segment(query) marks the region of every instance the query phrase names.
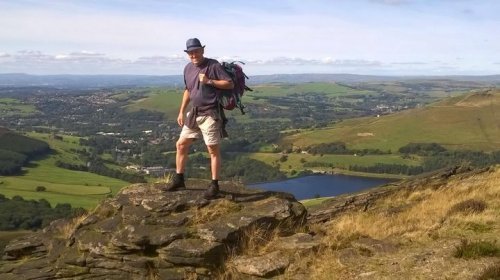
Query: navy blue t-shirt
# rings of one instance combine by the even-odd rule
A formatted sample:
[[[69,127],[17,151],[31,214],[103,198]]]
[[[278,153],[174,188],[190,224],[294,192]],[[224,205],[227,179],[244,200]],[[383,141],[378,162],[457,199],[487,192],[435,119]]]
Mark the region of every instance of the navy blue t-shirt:
[[[184,76],[185,88],[189,91],[190,97],[191,105],[197,107],[211,107],[216,108],[218,103],[217,98],[217,90],[215,87],[199,82],[199,73],[205,74],[208,79],[219,80],[225,80],[230,81],[231,79],[229,75],[224,70],[221,64],[216,59],[205,58],[201,65],[197,66],[190,62],[184,67]]]

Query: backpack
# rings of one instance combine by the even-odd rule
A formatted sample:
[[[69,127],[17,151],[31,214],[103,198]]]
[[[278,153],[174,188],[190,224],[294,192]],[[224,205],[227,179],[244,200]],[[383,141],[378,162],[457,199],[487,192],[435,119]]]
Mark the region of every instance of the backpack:
[[[235,108],[239,108],[242,114],[245,114],[244,110],[245,106],[242,104],[241,99],[245,91],[254,91],[246,85],[245,82],[248,77],[243,71],[242,67],[234,61],[229,63],[227,62],[222,62],[221,64],[226,73],[230,76],[234,84],[234,88],[230,90],[221,90],[218,98],[221,106],[226,110],[232,110]],[[244,65],[244,63],[240,61],[236,61],[239,63]]]

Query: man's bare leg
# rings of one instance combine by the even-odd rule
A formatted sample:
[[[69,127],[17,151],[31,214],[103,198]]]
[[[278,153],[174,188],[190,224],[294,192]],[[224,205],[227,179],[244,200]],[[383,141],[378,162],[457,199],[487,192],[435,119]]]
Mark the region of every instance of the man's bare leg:
[[[189,148],[193,141],[193,139],[185,138],[180,138],[176,143],[176,173],[172,181],[164,190],[169,191],[173,191],[178,190],[185,189],[184,176],[185,167],[188,159]]]
[[[212,180],[218,180],[220,175],[221,161],[220,148],[220,144],[215,144],[217,145],[211,145],[207,146],[208,152],[210,156],[211,160],[211,176]]]
[[[189,138],[180,138],[176,143],[176,173],[178,174],[182,174],[184,173],[186,164],[188,159],[189,148],[193,141],[193,139]]]
[[[204,194],[205,199],[211,199],[216,198],[219,191],[218,179],[219,179],[221,164],[220,146],[221,145],[218,144],[214,145],[208,145],[207,148],[210,155],[211,161],[211,172],[212,180],[208,188]]]

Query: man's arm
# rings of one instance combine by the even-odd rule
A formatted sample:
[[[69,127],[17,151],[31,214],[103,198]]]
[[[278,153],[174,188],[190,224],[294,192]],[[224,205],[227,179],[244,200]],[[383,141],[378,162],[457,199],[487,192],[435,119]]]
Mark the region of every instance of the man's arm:
[[[189,91],[186,89],[185,89],[182,100],[178,116],[177,121],[180,127],[184,125],[185,111],[190,100],[189,95]]]
[[[232,80],[219,80],[209,79],[205,76],[204,75],[202,82],[202,83],[213,86],[219,89],[232,89],[234,88],[234,84]]]
[[[206,83],[209,84],[210,84],[219,89],[232,89],[234,88],[234,84],[232,80],[226,81],[228,80],[210,80]]]

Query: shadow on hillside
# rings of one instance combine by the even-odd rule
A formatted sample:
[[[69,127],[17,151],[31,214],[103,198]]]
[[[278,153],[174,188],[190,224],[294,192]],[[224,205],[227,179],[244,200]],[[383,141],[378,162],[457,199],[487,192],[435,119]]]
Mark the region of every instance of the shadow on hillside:
[[[24,165],[24,167],[31,168],[35,168],[39,166],[39,164],[35,162],[28,162],[28,163]]]

